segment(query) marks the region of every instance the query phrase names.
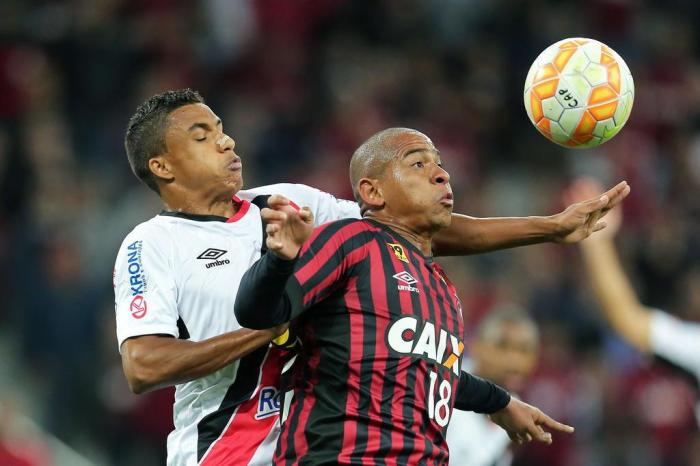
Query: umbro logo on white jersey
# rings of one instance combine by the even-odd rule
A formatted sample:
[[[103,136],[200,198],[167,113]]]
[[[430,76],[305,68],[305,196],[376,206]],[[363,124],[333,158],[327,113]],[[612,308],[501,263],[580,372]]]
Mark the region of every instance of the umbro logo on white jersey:
[[[196,259],[212,260],[216,260],[228,252],[227,251],[215,248],[209,248],[201,253]]]
[[[206,264],[206,268],[210,268],[222,265],[230,264],[230,259],[217,260],[221,257],[227,253],[227,251],[215,248],[208,248],[197,257],[197,259],[210,260],[214,261]]]
[[[393,275],[393,278],[396,278],[399,283],[397,287],[399,291],[409,291],[418,293],[420,292],[418,288],[413,286],[411,286],[418,282],[411,274],[406,271],[403,271]]]

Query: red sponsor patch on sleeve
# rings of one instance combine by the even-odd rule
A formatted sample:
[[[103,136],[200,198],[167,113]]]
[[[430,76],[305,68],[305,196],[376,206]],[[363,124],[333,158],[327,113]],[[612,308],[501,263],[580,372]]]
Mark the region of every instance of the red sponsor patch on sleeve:
[[[145,299],[142,295],[136,295],[132,300],[130,307],[131,314],[133,318],[139,319],[143,318],[147,312],[147,303]]]

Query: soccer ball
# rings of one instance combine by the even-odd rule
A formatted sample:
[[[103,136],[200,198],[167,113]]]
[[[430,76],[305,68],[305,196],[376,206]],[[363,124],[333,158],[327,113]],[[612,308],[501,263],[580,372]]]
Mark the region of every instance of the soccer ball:
[[[634,83],[628,67],[617,53],[599,41],[582,38],[569,38],[558,42],[545,49],[537,58],[527,74],[524,89],[524,102],[528,116],[537,129],[546,137],[557,144],[571,148],[585,148],[600,145],[618,133],[629,117],[634,99]]]

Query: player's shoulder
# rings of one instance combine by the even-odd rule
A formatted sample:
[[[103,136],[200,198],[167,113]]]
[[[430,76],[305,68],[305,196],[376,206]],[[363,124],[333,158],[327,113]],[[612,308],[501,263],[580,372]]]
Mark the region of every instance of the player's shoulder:
[[[172,241],[173,237],[172,232],[176,227],[175,223],[170,221],[166,216],[158,215],[135,226],[125,237],[122,243],[122,249],[131,245],[135,242],[141,242],[145,241],[157,245],[164,245]]]
[[[369,221],[364,219],[347,218],[328,222],[319,226],[315,231],[316,236],[323,236],[328,237],[332,236],[344,238],[361,237],[359,238],[369,239],[375,234],[382,230]]]

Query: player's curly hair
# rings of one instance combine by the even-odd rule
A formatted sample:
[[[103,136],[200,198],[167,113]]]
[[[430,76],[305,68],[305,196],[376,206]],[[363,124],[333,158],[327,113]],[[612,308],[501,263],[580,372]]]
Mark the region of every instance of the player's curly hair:
[[[176,109],[189,104],[204,103],[204,98],[196,91],[189,88],[178,90],[170,90],[153,96],[139,106],[129,121],[125,136],[125,148],[131,168],[135,175],[156,193],[160,193],[156,180],[148,165],[150,159],[166,151],[165,134],[168,115]]]

